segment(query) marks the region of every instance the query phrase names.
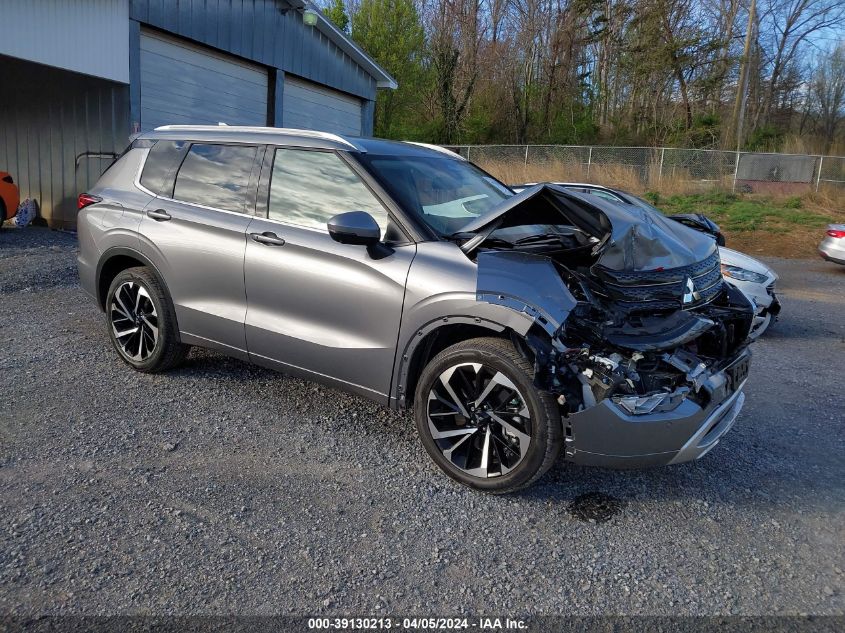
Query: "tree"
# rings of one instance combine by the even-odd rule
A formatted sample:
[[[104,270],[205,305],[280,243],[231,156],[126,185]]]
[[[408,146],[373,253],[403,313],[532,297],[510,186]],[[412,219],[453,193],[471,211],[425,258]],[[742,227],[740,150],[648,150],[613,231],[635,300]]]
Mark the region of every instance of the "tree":
[[[845,23],[844,0],[756,0],[756,11],[751,11],[752,0],[325,0],[327,14],[399,82],[399,90],[379,90],[376,103],[375,134],[443,143],[559,143],[658,144],[736,148],[736,121],[743,120],[743,145],[775,150],[790,133],[845,138],[840,110],[836,108],[840,67],[814,64],[830,35],[840,34]]]
[[[439,0],[439,5],[434,8],[429,44],[430,60],[433,78],[432,95],[437,112],[439,128],[438,134],[441,141],[447,144],[456,143],[479,76],[478,57],[483,28],[478,19],[482,17],[480,0]]]
[[[762,44],[771,56],[770,70],[765,93],[756,118],[757,124],[768,125],[771,121],[772,111],[782,94],[787,69],[794,65],[799,55],[814,34],[832,28],[842,28],[845,23],[845,4],[839,0],[767,0],[767,8],[760,18],[763,24],[761,28]]]
[[[394,136],[397,116],[404,109],[419,108],[417,96],[420,83],[424,76],[422,62],[425,46],[425,35],[413,0],[362,0],[351,20],[353,38],[386,70],[396,79],[399,85],[397,90],[380,90],[377,100],[374,126],[376,136]]]
[[[838,125],[845,117],[845,41],[830,52],[821,62],[815,72],[812,84],[812,93],[817,106],[820,132],[823,138],[825,153],[830,152]]]
[[[330,4],[323,8],[324,15],[328,18],[343,32],[348,33],[349,31],[349,19],[344,2],[344,0],[331,0]]]

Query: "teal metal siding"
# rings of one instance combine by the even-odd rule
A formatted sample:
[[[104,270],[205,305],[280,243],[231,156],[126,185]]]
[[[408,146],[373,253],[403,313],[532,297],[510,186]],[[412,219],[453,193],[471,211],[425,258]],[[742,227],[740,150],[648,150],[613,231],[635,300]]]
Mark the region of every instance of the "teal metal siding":
[[[0,54],[122,83],[129,83],[127,33],[129,9],[127,0],[0,0]]]
[[[281,70],[368,100],[375,99],[376,80],[321,32],[304,24],[300,13],[292,9],[283,13],[289,6],[284,0],[250,0],[239,2],[228,0],[130,0],[130,18],[135,21],[187,38],[252,61]]]
[[[141,91],[140,127],[143,132],[161,125],[172,124],[215,124],[222,122],[232,125],[248,125],[263,126],[268,124],[268,72],[266,66],[243,61],[239,58],[156,31],[142,30],[140,41]]]
[[[126,85],[16,59],[0,55],[0,85],[14,87],[5,91],[0,102],[0,170],[9,171],[20,188],[21,200],[28,197],[37,200],[42,214],[53,227],[70,228],[75,227],[77,195],[93,185],[112,158],[81,158],[77,167],[76,157],[84,152],[120,152],[128,145],[129,91]]]
[[[285,80],[283,108],[283,125],[287,127],[311,129],[356,136],[362,135],[362,101],[355,97],[334,91],[324,86],[288,75]]]

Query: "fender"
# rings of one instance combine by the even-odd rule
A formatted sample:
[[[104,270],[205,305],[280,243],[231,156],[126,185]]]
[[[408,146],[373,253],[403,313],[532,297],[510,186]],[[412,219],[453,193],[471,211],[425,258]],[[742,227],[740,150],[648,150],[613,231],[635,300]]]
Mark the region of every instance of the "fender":
[[[97,293],[96,300],[101,311],[105,311],[105,306],[100,291],[101,276],[104,266],[115,257],[122,256],[128,256],[141,262],[152,271],[161,285],[170,297],[170,292],[166,282],[162,274],[149,258],[139,251],[130,247],[120,246],[117,246],[106,249],[98,260],[96,272],[96,289]]]
[[[457,325],[469,325],[485,329],[496,334],[509,330],[524,338],[535,322],[532,315],[505,306],[478,302],[473,308],[477,315],[456,314],[436,318],[419,327],[407,340],[404,349],[399,350],[389,402],[391,408],[404,408],[408,394],[408,384],[411,361],[429,335],[442,328]]]

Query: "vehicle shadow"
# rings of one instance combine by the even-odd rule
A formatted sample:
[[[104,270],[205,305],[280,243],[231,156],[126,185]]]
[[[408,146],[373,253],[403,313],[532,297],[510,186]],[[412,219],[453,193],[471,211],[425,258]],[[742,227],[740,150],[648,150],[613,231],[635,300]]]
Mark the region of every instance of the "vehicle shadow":
[[[601,495],[617,500],[623,505],[650,502],[706,503],[711,505],[726,504],[732,506],[793,506],[805,511],[829,511],[845,494],[845,486],[834,465],[837,458],[833,455],[817,456],[815,460],[807,458],[805,451],[792,455],[786,447],[767,447],[761,442],[752,441],[748,435],[737,434],[725,438],[712,452],[695,462],[640,470],[613,470],[579,466],[560,459],[539,484],[517,494],[527,500],[568,506],[586,496]],[[754,420],[746,419],[739,422],[749,424]]]
[[[824,505],[826,499],[843,497],[845,484],[835,473],[835,447],[810,447],[805,436],[774,441],[767,430],[769,413],[765,403],[742,413],[737,425],[712,452],[696,462],[642,470],[613,470],[574,465],[560,457],[550,471],[534,486],[515,495],[528,501],[568,505],[581,496],[598,493],[628,503],[649,501],[726,503],[736,505],[799,503],[803,506]],[[305,402],[298,396],[292,401],[302,408],[308,402],[306,413],[312,424],[322,425],[321,419],[342,401],[341,415],[332,415],[331,425],[323,431],[348,436],[363,432],[369,437],[382,437],[383,444],[400,443],[424,460],[428,459],[416,436],[411,412],[389,411],[376,403],[305,380],[229,358],[211,351],[196,349],[181,367],[169,373],[173,378],[208,376],[235,389],[240,382],[261,383],[262,408],[283,411],[291,407],[290,391],[315,395]],[[426,473],[433,481],[444,477],[433,466]]]

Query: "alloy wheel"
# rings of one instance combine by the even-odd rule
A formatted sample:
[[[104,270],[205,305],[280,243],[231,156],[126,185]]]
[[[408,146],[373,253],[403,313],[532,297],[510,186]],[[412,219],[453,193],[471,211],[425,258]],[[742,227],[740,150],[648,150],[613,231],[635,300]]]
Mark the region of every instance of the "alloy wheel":
[[[131,360],[137,362],[146,360],[152,355],[159,337],[159,325],[156,307],[146,289],[137,282],[125,281],[115,290],[109,309],[109,316],[116,342],[124,355]]]
[[[474,477],[487,478],[504,475],[513,470],[525,457],[530,443],[531,427],[530,413],[525,399],[511,380],[500,371],[479,363],[463,363],[450,367],[442,372],[429,392],[427,413],[428,425],[432,437],[445,458],[462,471]]]

